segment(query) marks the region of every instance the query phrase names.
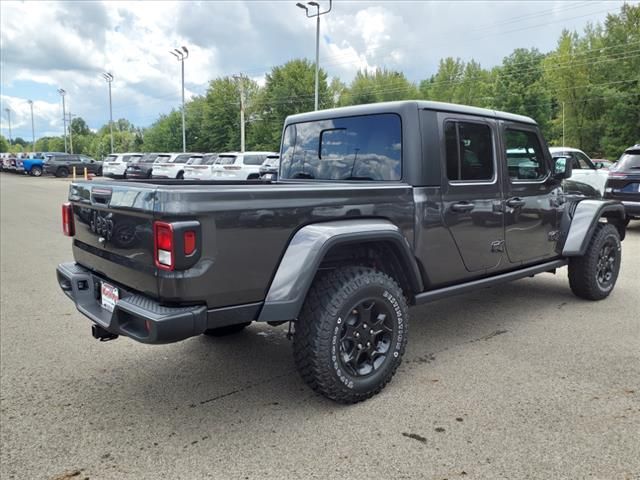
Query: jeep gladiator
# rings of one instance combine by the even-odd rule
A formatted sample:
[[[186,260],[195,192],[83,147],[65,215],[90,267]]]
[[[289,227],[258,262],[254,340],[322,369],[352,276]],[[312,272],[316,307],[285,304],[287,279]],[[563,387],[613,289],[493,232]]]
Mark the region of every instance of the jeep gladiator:
[[[567,267],[570,287],[581,298],[600,301],[613,290],[621,263],[621,240],[625,236],[624,209],[619,202],[565,194],[562,181],[571,176],[571,164],[565,157],[553,161],[536,123],[528,117],[472,107],[424,101],[406,101],[357,106],[293,115],[286,119],[282,137],[280,171],[276,182],[248,181],[211,182],[163,180],[74,182],[62,210],[63,232],[72,238],[74,262],[59,264],[56,275],[61,289],[91,321],[93,336],[104,341],[122,335],[143,343],[169,343],[202,334],[221,335],[238,332],[254,321],[277,325],[288,322],[293,331],[294,360],[303,379],[318,392],[340,403],[354,403],[373,396],[387,384],[400,364],[407,341],[410,306]]]

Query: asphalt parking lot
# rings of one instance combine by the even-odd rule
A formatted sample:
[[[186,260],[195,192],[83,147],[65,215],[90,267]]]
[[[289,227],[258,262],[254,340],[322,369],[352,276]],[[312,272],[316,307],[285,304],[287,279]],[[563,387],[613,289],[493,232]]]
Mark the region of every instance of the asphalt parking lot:
[[[70,240],[61,234],[60,205],[65,200],[69,181],[50,178],[33,178],[4,173],[0,177],[1,204],[0,405],[1,479],[122,479],[279,478],[572,479],[639,479],[640,471],[640,222],[632,222],[623,245],[623,264],[616,289],[609,299],[595,303],[578,299],[569,292],[566,269],[423,306],[412,310],[409,345],[402,368],[383,392],[367,402],[351,406],[339,406],[309,391],[295,372],[286,329],[254,325],[238,336],[219,339],[200,337],[168,346],[146,346],[124,339],[100,344],[90,336],[89,323],[59,290],[55,277],[56,264],[71,259]]]

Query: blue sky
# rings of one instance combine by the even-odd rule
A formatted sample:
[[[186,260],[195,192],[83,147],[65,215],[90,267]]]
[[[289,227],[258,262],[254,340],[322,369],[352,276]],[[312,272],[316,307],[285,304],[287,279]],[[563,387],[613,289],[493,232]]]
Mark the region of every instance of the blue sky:
[[[7,107],[11,110],[13,137],[32,138],[28,98],[33,100],[37,136],[62,134],[62,110],[57,88],[65,88],[68,110],[83,117],[91,128],[97,129],[108,121],[108,90],[100,72],[109,71],[114,75],[113,90],[114,119],[123,117],[140,126],[146,126],[180,104],[180,65],[168,51],[183,44],[189,47],[191,57],[185,62],[187,96],[205,93],[209,79],[241,72],[261,82],[270,67],[298,57],[315,58],[315,22],[306,18],[293,1],[143,2],[18,2],[4,1],[0,3],[1,133],[8,137]],[[331,75],[348,82],[358,70],[382,67],[401,70],[412,80],[418,81],[434,74],[440,58],[450,56],[478,60],[485,68],[497,64],[517,47],[535,47],[544,52],[553,49],[563,28],[580,31],[590,22],[603,21],[608,12],[617,13],[623,1],[459,1],[421,2],[417,1],[375,2],[335,0],[332,12],[322,18],[321,64]]]

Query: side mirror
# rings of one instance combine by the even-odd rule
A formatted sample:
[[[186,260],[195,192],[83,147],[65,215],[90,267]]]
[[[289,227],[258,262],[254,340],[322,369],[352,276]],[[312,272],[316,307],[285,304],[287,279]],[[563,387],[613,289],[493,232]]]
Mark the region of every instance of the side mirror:
[[[594,162],[594,165],[596,169],[600,169],[604,168],[604,164],[601,162]]]
[[[570,178],[572,174],[572,160],[568,157],[556,157],[555,159],[553,177],[558,180],[566,179]]]

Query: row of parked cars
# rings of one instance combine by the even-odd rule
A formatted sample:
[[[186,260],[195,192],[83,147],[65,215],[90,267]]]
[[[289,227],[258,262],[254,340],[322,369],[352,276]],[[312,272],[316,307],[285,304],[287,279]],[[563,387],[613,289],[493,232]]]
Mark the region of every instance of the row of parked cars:
[[[198,180],[246,180],[263,178],[270,179],[276,179],[279,166],[279,155],[274,152],[253,152],[199,153],[126,153],[109,155],[105,160],[102,167],[102,172],[105,177],[143,179],[156,178]]]
[[[82,175],[86,169],[87,173],[114,178],[148,179],[153,178],[202,180],[219,180],[276,179],[279,166],[279,155],[274,152],[251,152],[201,153],[129,153],[113,154],[106,157],[104,161],[99,161],[85,155],[69,154],[61,152],[40,152],[26,156],[2,155],[2,170],[28,174],[36,177],[45,174],[66,177],[73,173],[74,167],[77,174]]]

